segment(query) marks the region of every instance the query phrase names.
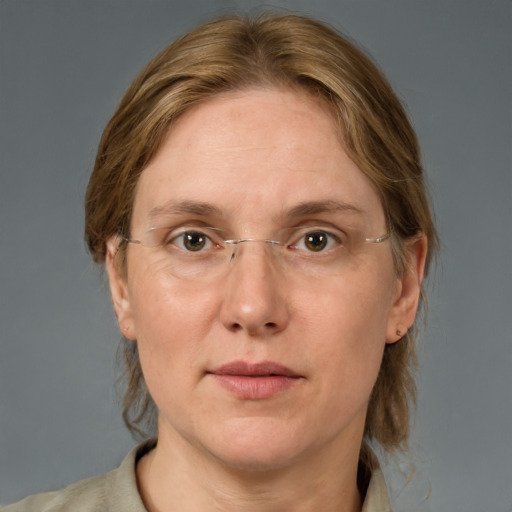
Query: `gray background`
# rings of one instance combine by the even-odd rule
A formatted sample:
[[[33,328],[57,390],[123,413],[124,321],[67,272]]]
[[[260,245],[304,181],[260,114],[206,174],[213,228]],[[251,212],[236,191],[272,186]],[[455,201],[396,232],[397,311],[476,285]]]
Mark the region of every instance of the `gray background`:
[[[117,464],[133,443],[122,424],[113,388],[113,369],[118,335],[101,271],[90,262],[83,243],[83,195],[101,132],[131,78],[151,56],[181,33],[216,14],[250,10],[258,4],[247,1],[83,0],[4,0],[0,2],[0,498],[1,504],[107,470]],[[420,348],[419,402],[411,456],[392,462],[387,474],[401,491],[400,476],[416,464],[415,478],[397,501],[397,506],[410,510],[483,512],[512,510],[512,263],[512,184],[511,177],[512,17],[510,0],[373,0],[320,0],[314,1],[276,1],[272,5],[312,14],[345,31],[373,55],[407,105],[420,138],[443,245],[441,260],[431,285],[429,323]],[[420,503],[418,497],[430,493],[429,499]]]

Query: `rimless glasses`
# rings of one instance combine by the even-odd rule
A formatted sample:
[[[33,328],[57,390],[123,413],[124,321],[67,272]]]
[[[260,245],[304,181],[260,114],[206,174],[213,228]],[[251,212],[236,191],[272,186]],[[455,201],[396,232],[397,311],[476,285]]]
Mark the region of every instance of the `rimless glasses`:
[[[209,279],[227,272],[245,246],[257,243],[265,247],[267,253],[272,253],[272,262],[283,271],[302,274],[308,276],[333,276],[341,273],[364,252],[366,246],[383,243],[391,237],[390,232],[375,238],[368,238],[363,232],[352,229],[327,229],[314,226],[301,226],[279,230],[276,236],[271,239],[249,238],[226,239],[221,229],[209,226],[181,226],[177,227],[158,227],[149,229],[137,239],[121,236],[122,242],[150,248],[154,255],[175,277],[185,279]]]

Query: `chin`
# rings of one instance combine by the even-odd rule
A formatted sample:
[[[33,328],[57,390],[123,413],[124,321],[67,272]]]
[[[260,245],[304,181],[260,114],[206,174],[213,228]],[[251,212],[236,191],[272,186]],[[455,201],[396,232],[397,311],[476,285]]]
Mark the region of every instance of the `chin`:
[[[292,465],[295,458],[291,453],[286,450],[280,449],[275,450],[268,446],[258,451],[255,450],[255,446],[253,444],[250,451],[241,446],[237,449],[233,449],[222,451],[216,450],[212,454],[223,466],[231,470],[255,474],[260,473],[264,473],[268,475],[269,472],[281,470]]]
[[[240,419],[222,433],[217,432],[214,441],[205,447],[217,460],[227,467],[237,470],[252,472],[265,472],[282,469],[290,465],[304,453],[307,449],[306,443],[289,426],[280,425],[277,421],[270,419],[255,421],[248,421],[248,419]]]

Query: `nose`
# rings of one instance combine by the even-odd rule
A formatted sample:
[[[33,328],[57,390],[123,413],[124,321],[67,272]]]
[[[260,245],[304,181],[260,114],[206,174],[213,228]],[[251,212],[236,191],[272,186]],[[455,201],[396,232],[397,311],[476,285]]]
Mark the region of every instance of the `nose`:
[[[283,275],[273,263],[271,252],[272,248],[267,243],[241,243],[236,249],[233,259],[230,263],[231,269],[224,283],[224,295],[220,314],[223,325],[232,332],[241,331],[253,336],[267,337],[282,331],[288,326],[290,314]]]

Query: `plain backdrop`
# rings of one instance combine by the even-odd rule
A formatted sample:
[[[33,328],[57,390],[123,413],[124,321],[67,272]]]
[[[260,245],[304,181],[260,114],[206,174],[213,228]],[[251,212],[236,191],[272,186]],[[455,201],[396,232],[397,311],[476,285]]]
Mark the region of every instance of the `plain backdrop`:
[[[91,263],[83,244],[83,197],[100,135],[129,81],[149,58],[179,35],[215,15],[236,12],[255,12],[258,2],[226,0],[0,0],[0,503],[8,503],[30,493],[56,488],[116,466],[134,442],[124,428],[113,389],[115,350],[119,337],[102,272]],[[419,402],[410,457],[391,462],[387,474],[398,510],[505,512],[512,511],[512,142],[512,3],[508,0],[317,0],[313,2],[294,0],[265,4],[313,15],[337,27],[359,42],[378,62],[405,103],[420,138],[442,242],[441,258],[431,284],[428,326],[420,344]],[[413,484],[402,489],[400,474],[408,474],[412,461],[416,466]]]

